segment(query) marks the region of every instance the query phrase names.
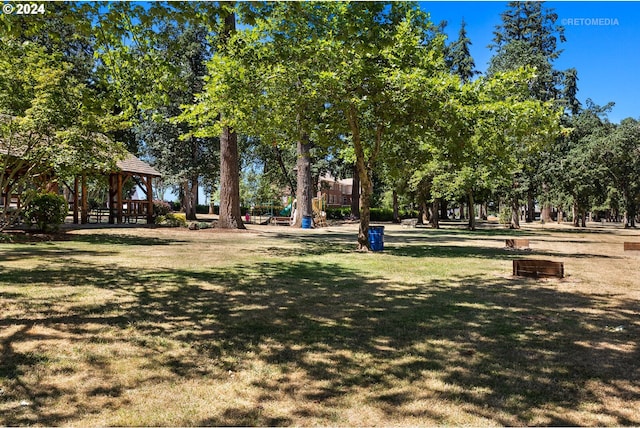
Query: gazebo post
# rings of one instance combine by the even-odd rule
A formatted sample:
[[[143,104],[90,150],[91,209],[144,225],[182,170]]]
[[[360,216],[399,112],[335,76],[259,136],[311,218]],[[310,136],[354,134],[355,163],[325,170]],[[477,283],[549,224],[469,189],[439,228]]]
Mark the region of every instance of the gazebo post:
[[[115,174],[109,174],[109,189],[108,193],[109,197],[109,224],[115,224],[115,188],[114,190],[115,184]]]
[[[74,178],[73,200],[73,223],[78,225],[79,221],[79,214],[78,207],[79,197],[78,199],[79,183],[78,177],[77,174]]]
[[[153,187],[152,189],[153,183],[152,185],[153,177],[148,175],[146,179],[147,187],[147,224],[152,224],[153,222]]]
[[[123,219],[123,199],[122,195],[123,185],[123,180],[122,173],[117,173],[117,191],[116,196],[117,218],[117,223],[122,225]]]
[[[81,224],[88,224],[88,202],[87,197],[88,199],[87,184],[87,179],[86,175],[82,175],[82,180],[81,203]]]

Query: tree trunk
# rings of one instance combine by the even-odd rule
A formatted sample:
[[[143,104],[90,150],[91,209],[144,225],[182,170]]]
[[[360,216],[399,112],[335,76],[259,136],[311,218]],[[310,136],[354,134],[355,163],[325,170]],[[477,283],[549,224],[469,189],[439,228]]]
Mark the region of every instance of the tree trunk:
[[[551,221],[552,220],[551,216],[552,208],[551,210],[551,205],[547,202],[543,204],[541,211],[541,220],[546,223]],[[549,188],[549,187],[546,183],[542,183],[543,200],[548,200]]]
[[[372,192],[372,182],[370,170],[374,155],[371,154],[367,164],[364,149],[360,136],[358,119],[355,106],[351,105],[348,110],[347,114],[352,135],[352,140],[356,158],[356,164],[361,185],[360,208],[360,221],[358,235],[358,245],[357,249],[360,251],[371,251],[368,234],[368,230],[370,221],[370,207]]]
[[[397,192],[395,189],[392,192],[393,206],[393,222],[396,223],[400,223],[399,209],[398,196]]]
[[[460,204],[460,214],[459,216],[461,221],[465,219],[465,204],[466,203],[462,202]]]
[[[519,201],[517,197],[514,197],[511,201],[511,213],[512,211],[510,227],[512,229],[520,229],[520,206]]]
[[[187,220],[196,220],[196,207],[194,195],[194,188],[197,195],[197,190],[198,188],[197,183],[186,179],[183,183],[182,200],[182,206]]]
[[[557,218],[557,224],[561,224],[563,221],[563,217],[564,215],[563,211],[559,208],[558,207]]]
[[[282,153],[278,146],[274,144],[274,149],[276,156],[277,161],[280,167],[283,174],[290,186],[291,195],[293,196],[297,191],[296,186],[291,177],[285,165],[282,157]]]
[[[439,229],[439,199],[435,199],[432,203],[430,220],[429,221],[430,225],[435,229]]]
[[[624,225],[625,229],[630,228],[635,228],[636,208],[633,199],[630,195],[630,191],[625,189],[623,192],[623,202],[625,211],[624,216]]]
[[[572,206],[573,224],[574,227],[579,227],[579,212],[577,202],[574,202]]]
[[[362,189],[360,199],[360,223],[358,235],[358,250],[363,251],[370,251],[370,246],[368,236],[368,231],[370,220],[370,207],[372,192],[372,183],[369,172],[364,163],[364,159],[362,159],[362,165],[358,164],[361,169],[360,176],[360,181],[362,184]]]
[[[582,210],[581,215],[581,227],[586,228],[586,210]]]
[[[191,201],[190,196],[191,198],[189,182],[188,180],[184,180],[181,185],[182,187],[180,194],[181,209],[185,214],[188,218],[189,213],[191,210]]]
[[[228,127],[224,127],[220,137],[220,206],[218,227],[224,229],[245,229],[242,219],[240,207],[239,174],[239,159],[237,141],[237,135],[233,130]],[[235,30],[235,13],[229,13],[224,18],[223,43],[226,43],[226,41]]]
[[[527,193],[527,211],[526,222],[529,223],[533,222],[535,217],[535,203],[533,195],[533,193],[530,189]]]
[[[241,216],[240,203],[239,180],[239,162],[237,140],[237,134],[225,126],[222,132],[220,139],[220,207],[218,227],[224,229],[245,229]]]
[[[360,182],[358,169],[357,164],[353,164],[353,179],[351,201],[351,215],[353,218],[360,219]]]
[[[428,210],[426,204],[427,203],[423,200],[420,204],[419,209],[418,220],[417,224],[424,224],[429,221],[427,217],[428,217]]]
[[[297,212],[293,226],[299,228],[302,224],[302,220],[303,216],[313,216],[312,205],[312,181],[311,172],[310,149],[311,146],[308,135],[302,134],[297,143],[297,190],[296,194],[297,202]]]
[[[473,195],[473,191],[469,191],[468,194],[468,226],[469,230],[476,230],[475,215],[475,204]]]
[[[439,218],[443,220],[448,220],[448,201],[444,199],[440,199],[439,202],[440,207],[440,211]]]
[[[542,209],[541,212],[541,220],[545,222],[546,223],[551,222],[551,206],[548,204],[544,204]]]

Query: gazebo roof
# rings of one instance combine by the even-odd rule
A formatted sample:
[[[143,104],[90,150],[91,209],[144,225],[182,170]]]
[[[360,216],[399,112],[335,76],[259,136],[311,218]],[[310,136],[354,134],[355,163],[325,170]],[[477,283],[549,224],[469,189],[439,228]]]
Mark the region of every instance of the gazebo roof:
[[[128,153],[125,159],[120,161],[117,161],[116,165],[119,170],[126,173],[130,173],[138,175],[144,175],[149,176],[160,177],[161,175],[158,171],[151,166],[145,162],[139,159],[132,154]]]

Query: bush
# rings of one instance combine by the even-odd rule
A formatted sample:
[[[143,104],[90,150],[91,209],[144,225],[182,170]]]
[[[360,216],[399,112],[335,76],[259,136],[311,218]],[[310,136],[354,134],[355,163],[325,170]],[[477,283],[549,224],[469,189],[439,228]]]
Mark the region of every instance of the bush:
[[[511,208],[506,206],[500,210],[498,218],[500,224],[504,226],[510,225],[511,221],[511,217],[512,215]]]
[[[393,210],[386,208],[371,208],[370,213],[370,221],[383,222],[389,222],[393,221]],[[330,208],[326,209],[327,219],[338,220],[342,220],[347,218],[351,215],[351,211],[350,207],[340,207],[336,208]],[[414,218],[418,217],[418,211],[414,210],[400,210],[399,213],[400,219]]]
[[[157,224],[164,225],[172,227],[189,227],[186,218],[186,214],[182,213],[169,213],[165,216],[158,216],[155,223]]]
[[[49,192],[47,193],[38,193],[32,198],[30,203],[25,208],[24,215],[28,222],[35,224],[38,229],[44,232],[53,232],[58,230],[60,225],[63,224],[68,212],[67,202],[63,196]]]
[[[350,208],[328,208],[325,210],[327,217],[327,219],[336,220],[342,220],[350,216],[351,210]]]
[[[172,227],[188,227],[188,224],[186,220],[186,215],[183,213],[169,213],[166,215],[160,215],[155,218],[155,224],[167,226]]]
[[[168,202],[160,200],[154,200],[153,203],[153,209],[154,217],[163,216],[165,216],[171,212],[171,204]]]

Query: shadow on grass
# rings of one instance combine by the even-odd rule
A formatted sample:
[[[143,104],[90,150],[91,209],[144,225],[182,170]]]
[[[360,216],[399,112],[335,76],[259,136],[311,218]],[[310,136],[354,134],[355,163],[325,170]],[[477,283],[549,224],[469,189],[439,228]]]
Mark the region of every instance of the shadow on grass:
[[[93,234],[81,235],[77,234],[71,235],[73,241],[94,244],[130,245],[139,245],[143,246],[160,245],[169,245],[177,243],[183,243],[187,241],[175,239],[166,239],[151,237],[143,237],[132,235],[111,233],[109,234]]]
[[[455,245],[427,245],[423,246],[413,245],[385,245],[385,252],[392,255],[403,257],[415,257],[460,258],[476,258],[499,259],[510,260],[525,257],[537,257],[541,256],[567,259],[576,258],[591,258],[614,259],[621,259],[622,257],[603,254],[569,253],[565,252],[559,253],[547,251],[533,250],[528,251],[524,250],[511,250],[504,248]]]
[[[569,293],[532,281],[470,275],[412,283],[392,282],[375,275],[366,276],[338,264],[301,260],[289,262],[244,263],[229,268],[194,271],[176,269],[134,270],[111,266],[63,262],[42,270],[9,269],[3,282],[14,286],[44,278],[110,290],[116,297],[87,305],[77,304],[63,312],[29,312],[20,317],[1,315],[0,327],[13,330],[1,337],[0,380],[13,385],[0,399],[6,401],[27,398],[33,402],[29,413],[18,407],[0,416],[0,425],[62,424],[93,411],[88,398],[75,391],[34,381],[29,371],[46,372],[46,361],[20,350],[21,343],[34,340],[29,330],[36,325],[73,335],[78,341],[105,340],[139,347],[147,358],[171,371],[174,381],[215,376],[218,369],[235,372],[249,369],[248,354],[257,362],[279,369],[277,378],[254,379],[251,386],[262,392],[257,400],[244,407],[231,403],[218,417],[186,422],[201,425],[285,425],[293,423],[294,417],[321,418],[341,410],[341,399],[358,394],[395,420],[412,417],[452,424],[455,420],[433,408],[410,410],[412,403],[437,395],[447,403],[464,403],[463,411],[501,425],[525,424],[542,415],[546,425],[577,425],[568,412],[589,402],[619,425],[639,425],[640,419],[630,419],[617,409],[607,408],[590,386],[594,381],[608,387],[609,398],[638,399],[627,386],[639,383],[637,301],[610,296]],[[297,403],[290,416],[274,416],[262,410],[262,404],[284,396]],[[179,358],[166,355],[162,340],[181,342],[194,351]],[[110,394],[104,400],[115,410],[127,404],[121,394]],[[96,359],[91,370],[94,376],[110,377],[104,361]],[[120,331],[117,335],[96,339],[95,325]],[[288,388],[288,371],[303,372],[303,381]],[[50,411],[66,401],[75,409],[72,415]],[[29,301],[14,294],[6,297],[14,304],[29,307]],[[123,385],[110,385],[111,391],[122,391]],[[437,379],[439,387],[428,384],[427,379]],[[609,326],[625,326],[618,333]],[[40,340],[55,340],[54,335]]]

